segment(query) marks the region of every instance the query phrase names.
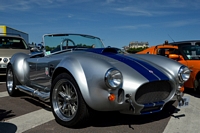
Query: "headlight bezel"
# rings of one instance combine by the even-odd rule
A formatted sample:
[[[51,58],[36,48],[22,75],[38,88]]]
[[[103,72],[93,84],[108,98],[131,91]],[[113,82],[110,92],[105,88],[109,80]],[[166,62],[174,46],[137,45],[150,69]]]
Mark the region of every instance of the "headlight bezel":
[[[180,84],[182,84],[187,81],[190,77],[190,73],[191,73],[190,69],[186,66],[181,66],[178,72],[178,79]]]
[[[105,79],[104,77],[106,86],[110,89],[116,89],[121,87],[123,82],[123,78],[122,74],[119,70],[115,68],[112,68],[108,70],[105,74]]]

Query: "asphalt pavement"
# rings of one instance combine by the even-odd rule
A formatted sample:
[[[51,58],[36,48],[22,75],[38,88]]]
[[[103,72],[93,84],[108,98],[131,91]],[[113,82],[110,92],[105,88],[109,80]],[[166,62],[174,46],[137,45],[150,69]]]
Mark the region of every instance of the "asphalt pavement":
[[[0,121],[0,132],[3,131],[11,132],[12,133],[11,129],[21,133],[22,132],[32,133],[37,132],[61,132],[80,132],[84,133],[93,132],[99,133],[104,132],[112,133],[119,132],[124,132],[129,133],[133,132],[148,133],[200,133],[200,94],[197,94],[191,89],[186,90],[184,96],[189,98],[189,102],[188,106],[179,109],[175,106],[171,106],[159,113],[145,116],[129,116],[117,114],[107,113],[109,114],[100,114],[100,116],[87,127],[82,129],[72,129],[64,127],[56,123],[48,106],[38,102],[28,96],[24,96],[13,98],[8,96],[5,86],[5,82],[3,83],[0,82],[0,120],[2,117],[2,121]],[[5,116],[1,115],[6,113],[10,113]]]
[[[163,133],[200,133],[200,98],[200,94],[196,94],[194,91],[187,89],[184,95],[184,96],[189,97],[189,105],[185,107],[178,109],[172,114],[170,119]]]

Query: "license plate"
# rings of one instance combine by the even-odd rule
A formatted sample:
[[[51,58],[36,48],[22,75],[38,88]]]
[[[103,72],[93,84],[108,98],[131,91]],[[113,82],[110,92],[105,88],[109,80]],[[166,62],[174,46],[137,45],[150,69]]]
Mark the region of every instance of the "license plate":
[[[178,104],[178,108],[181,108],[189,106],[190,97],[186,96],[181,97],[183,98],[184,102],[180,101]]]
[[[5,64],[0,64],[0,68],[6,68],[7,65]]]

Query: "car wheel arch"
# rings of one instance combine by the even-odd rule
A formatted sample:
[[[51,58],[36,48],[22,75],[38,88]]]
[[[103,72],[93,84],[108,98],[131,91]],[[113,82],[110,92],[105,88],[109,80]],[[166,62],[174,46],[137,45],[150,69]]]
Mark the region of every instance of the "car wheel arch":
[[[28,55],[24,53],[17,53],[13,55],[10,61],[7,65],[7,66],[11,65],[16,76],[16,77],[20,84],[24,84],[28,82],[28,78],[24,78],[26,77],[24,76],[29,74],[29,70],[28,63],[24,60],[30,55]],[[23,66],[22,70],[21,67],[21,66]]]
[[[83,81],[83,79],[79,79],[81,78],[77,76],[74,75],[76,75],[75,72],[76,74],[75,70],[70,70],[65,67],[57,67],[53,73],[52,78],[52,82],[51,80],[52,84],[54,80],[59,74],[63,73],[67,73],[74,79],[80,90],[82,96],[88,106],[90,107],[92,106],[90,106],[88,101],[89,101],[91,100],[89,96],[89,92],[87,82],[85,82],[87,83],[83,85],[80,81]],[[87,81],[86,80],[86,76],[84,80]]]
[[[88,119],[89,121],[89,113],[90,109],[83,98],[80,90],[78,86],[78,85],[74,79],[71,74],[65,71],[63,72],[58,74],[55,78],[53,82],[50,96],[51,98],[50,100],[53,113],[57,122],[62,125],[69,127],[73,127],[80,124],[87,122]],[[62,103],[61,104],[60,100],[63,99]],[[68,103],[71,106],[67,106]],[[64,100],[65,98],[67,99],[65,100]],[[68,113],[65,112],[68,111]],[[70,111],[70,115],[69,113]]]

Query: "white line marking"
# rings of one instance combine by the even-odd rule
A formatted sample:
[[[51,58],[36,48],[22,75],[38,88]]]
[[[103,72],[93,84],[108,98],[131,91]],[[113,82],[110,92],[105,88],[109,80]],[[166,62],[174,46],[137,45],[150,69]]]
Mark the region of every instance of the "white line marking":
[[[0,92],[0,98],[4,97],[9,96],[7,91],[3,91],[5,92]]]
[[[10,119],[4,122],[6,122],[11,123],[17,126],[17,130],[16,133],[21,133],[28,130],[45,123],[50,121],[54,119],[54,117],[51,111],[48,111],[44,109],[42,109],[35,111],[18,117],[16,117],[12,119]]]

